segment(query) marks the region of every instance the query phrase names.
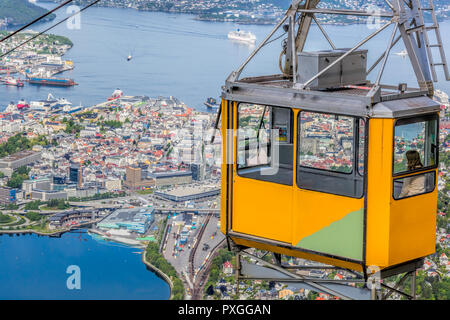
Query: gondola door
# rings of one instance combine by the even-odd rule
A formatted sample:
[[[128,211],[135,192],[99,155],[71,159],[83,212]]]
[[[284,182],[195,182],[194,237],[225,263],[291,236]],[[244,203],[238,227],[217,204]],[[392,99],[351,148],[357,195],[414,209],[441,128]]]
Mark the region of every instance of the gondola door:
[[[271,106],[245,103],[233,103],[233,126],[235,130],[233,152],[234,150],[232,192],[233,196],[232,205],[232,214],[229,222],[232,230],[239,233],[261,238],[290,244],[291,240],[292,213],[294,129],[293,113],[291,109]]]

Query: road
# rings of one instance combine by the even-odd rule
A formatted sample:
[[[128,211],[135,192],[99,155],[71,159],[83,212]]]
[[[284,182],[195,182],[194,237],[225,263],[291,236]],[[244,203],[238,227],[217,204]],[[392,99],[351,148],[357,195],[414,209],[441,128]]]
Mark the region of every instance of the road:
[[[213,216],[208,224],[202,237],[199,242],[199,246],[194,258],[194,266],[195,274],[198,270],[201,265],[205,262],[205,259],[214,247],[222,241],[226,237],[219,231],[218,224],[219,218]],[[205,244],[209,245],[209,250],[203,250]]]

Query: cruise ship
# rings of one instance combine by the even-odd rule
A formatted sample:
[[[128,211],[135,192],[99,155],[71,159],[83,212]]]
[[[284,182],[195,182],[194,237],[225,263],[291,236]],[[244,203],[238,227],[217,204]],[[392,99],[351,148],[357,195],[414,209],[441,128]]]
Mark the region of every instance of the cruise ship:
[[[82,105],[78,106],[73,106],[71,102],[64,98],[60,98],[56,99],[52,94],[49,94],[46,100],[31,101],[30,106],[31,110],[36,111],[45,112],[54,114],[63,113],[68,113],[68,114],[77,112],[83,109]]]
[[[243,31],[239,29],[236,31],[232,31],[228,33],[228,37],[229,39],[243,42],[251,43],[255,43],[256,41],[256,36],[252,33]]]

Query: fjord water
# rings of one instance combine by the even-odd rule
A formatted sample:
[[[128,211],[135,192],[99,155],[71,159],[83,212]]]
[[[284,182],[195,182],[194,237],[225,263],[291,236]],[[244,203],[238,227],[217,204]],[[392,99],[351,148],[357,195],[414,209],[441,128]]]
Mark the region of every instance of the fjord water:
[[[142,250],[113,243],[95,240],[85,232],[80,233],[66,233],[60,238],[41,237],[33,235],[10,236],[6,235],[0,236],[0,300],[17,299],[87,299],[124,300],[133,299],[164,300],[169,298],[170,290],[168,284],[152,272],[149,272],[141,261],[141,255],[136,253]],[[80,289],[69,290],[67,286],[67,280],[74,272],[66,273],[68,267],[73,265],[80,267]]]
[[[56,97],[65,97],[74,104],[87,106],[104,101],[116,88],[120,88],[126,95],[174,96],[185,102],[188,106],[204,111],[203,103],[209,96],[218,98],[226,77],[246,59],[255,47],[226,39],[228,32],[240,28],[254,33],[257,37],[257,46],[274,27],[253,25],[239,25],[232,23],[208,22],[195,20],[195,16],[191,15],[150,12],[141,12],[133,9],[103,8],[93,7],[81,13],[80,29],[69,29],[65,22],[50,32],[69,37],[75,45],[64,57],[74,61],[75,69],[58,76],[72,78],[80,85],[68,88],[43,87],[28,85],[23,88],[0,86],[0,108],[4,108],[10,101],[16,102],[22,98],[28,101],[46,98],[49,92]],[[403,50],[401,41],[392,51],[383,80],[392,84],[406,82],[413,86],[417,86],[412,69],[409,65],[408,59],[394,54]],[[275,41],[264,48],[258,57],[248,65],[248,70],[243,75],[258,75],[279,73],[278,66],[278,57],[281,50],[280,41]],[[345,26],[325,26],[327,32],[333,39],[337,47],[350,47],[374,31],[369,25],[361,24]],[[389,28],[362,48],[369,49],[368,63],[369,67],[385,50],[392,28]],[[305,50],[329,49],[328,44],[316,26],[313,26]],[[41,30],[68,16],[63,9],[53,22],[36,25],[32,30]],[[443,21],[441,25],[443,39],[450,31],[450,21]],[[437,87],[450,92],[450,84],[442,81]],[[45,8],[53,8],[55,3],[37,2]],[[446,41],[445,46],[450,57],[450,41]],[[369,77],[375,80],[377,68]],[[130,62],[126,59],[130,54],[134,57]]]

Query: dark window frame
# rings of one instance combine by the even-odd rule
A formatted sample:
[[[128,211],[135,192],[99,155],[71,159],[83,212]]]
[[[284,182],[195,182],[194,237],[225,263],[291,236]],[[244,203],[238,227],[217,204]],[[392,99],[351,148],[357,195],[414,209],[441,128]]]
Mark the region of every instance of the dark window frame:
[[[355,138],[357,139],[358,147],[354,149],[355,153],[355,157],[357,158],[355,162],[356,168],[356,170],[360,177],[364,177],[365,175],[366,165],[365,167],[366,161],[365,156],[366,144],[368,143],[367,126],[367,120],[363,118],[359,117],[355,123],[354,122],[355,132]],[[361,121],[363,122],[364,130],[363,134],[364,136],[364,142],[362,150],[362,154],[364,158],[363,161],[363,172],[360,171],[359,161],[360,151],[360,141],[361,137],[360,133],[361,127]]]
[[[288,109],[290,114],[290,135],[292,147],[293,156],[292,161],[294,160],[294,123],[294,115],[293,108],[277,106],[272,105],[268,104],[264,104],[244,102],[236,102],[236,145],[234,151],[236,154],[236,175],[242,178],[244,178],[264,182],[287,186],[293,186],[294,172],[294,167],[292,167],[292,175],[289,183],[283,183],[278,181],[274,181],[263,179],[258,179],[240,174],[239,173],[240,170],[246,170],[257,169],[258,167],[263,168],[269,166],[266,164],[262,164],[251,166],[239,167],[239,164],[237,163],[239,151],[239,137],[238,133],[240,128],[239,123],[240,112],[239,111],[240,105],[244,104],[249,105],[256,105],[264,107],[263,114],[264,115],[266,108],[270,108],[270,113],[273,113],[273,108]],[[269,147],[269,151],[272,144],[271,140],[267,144]]]
[[[340,114],[321,112],[306,110],[300,110],[297,116],[297,148],[296,153],[297,165],[295,169],[296,171],[296,184],[299,189],[346,197],[356,199],[361,199],[365,197],[365,184],[367,165],[366,152],[368,140],[368,120],[362,117]],[[348,173],[331,170],[315,168],[300,165],[299,157],[301,130],[301,112],[348,117],[354,119],[353,126],[353,152],[352,171]],[[311,188],[300,186],[299,181],[300,176],[299,172],[299,168],[303,168],[307,172],[316,172],[319,174],[334,177],[344,178],[344,180],[360,181],[362,186],[361,195],[345,195],[340,193],[336,193],[328,191],[318,190]],[[362,174],[359,171],[359,151],[360,146],[358,136],[359,138],[359,122],[361,119],[364,123],[364,138],[365,138],[363,151],[364,157],[364,170]],[[354,129],[358,128],[358,130]]]
[[[393,179],[392,192],[392,198],[396,201],[398,201],[427,194],[432,193],[435,191],[437,185],[436,180],[436,173],[435,169],[428,169],[428,171],[424,172],[417,172],[412,174],[408,174],[407,176],[398,177]],[[413,195],[400,198],[396,198],[395,195],[395,189],[394,184],[396,180],[399,180],[407,178],[420,176],[424,176],[431,173],[433,174],[433,179],[434,185],[433,183],[433,188],[431,191],[427,191]],[[409,172],[412,173],[412,172],[413,171]]]
[[[393,128],[392,149],[392,176],[397,177],[415,173],[420,173],[426,171],[432,170],[438,168],[439,164],[439,116],[435,113],[419,116],[413,116],[401,118],[395,120]],[[436,150],[435,163],[433,166],[429,166],[409,171],[404,171],[395,173],[395,152],[394,154],[395,148],[395,129],[399,122],[403,125],[411,124],[421,122],[426,122],[431,120],[436,120]]]

